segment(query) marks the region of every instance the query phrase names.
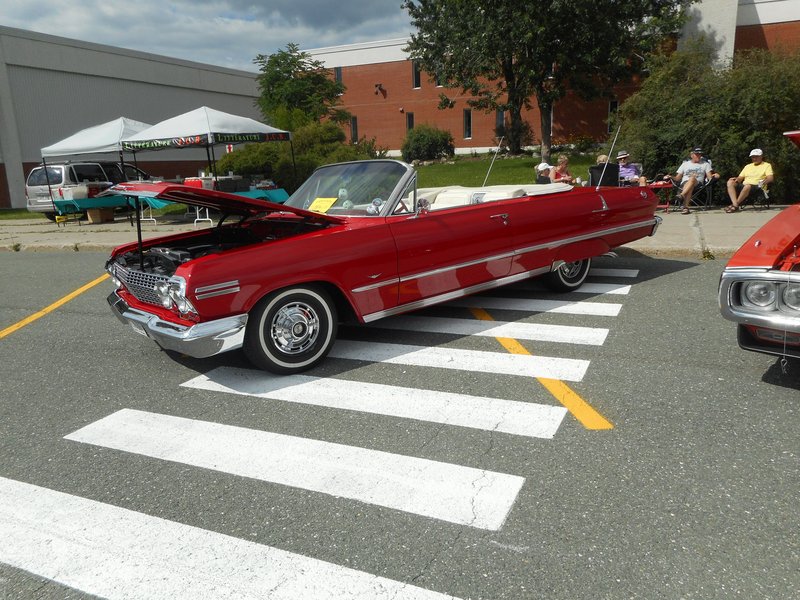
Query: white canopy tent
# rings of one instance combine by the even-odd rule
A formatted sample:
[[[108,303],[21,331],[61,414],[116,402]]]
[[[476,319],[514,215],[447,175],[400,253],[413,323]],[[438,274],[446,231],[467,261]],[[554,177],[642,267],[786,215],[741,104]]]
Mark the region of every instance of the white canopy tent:
[[[195,147],[206,148],[209,162],[215,170],[215,160],[213,156],[213,146],[217,144],[232,144],[277,141],[292,141],[290,132],[277,129],[250,118],[234,115],[204,106],[160,122],[122,140],[123,149],[135,152],[143,150],[158,150],[170,148],[188,148]]]
[[[85,154],[122,152],[122,140],[150,127],[149,124],[124,117],[120,117],[112,121],[84,129],[56,143],[41,149],[42,158],[49,157]]]

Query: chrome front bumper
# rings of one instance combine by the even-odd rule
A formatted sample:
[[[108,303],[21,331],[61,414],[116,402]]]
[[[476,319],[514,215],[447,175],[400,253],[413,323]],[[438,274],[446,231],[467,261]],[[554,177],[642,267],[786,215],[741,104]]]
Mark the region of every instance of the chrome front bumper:
[[[133,330],[152,339],[162,348],[175,351],[196,358],[204,358],[242,347],[248,315],[243,314],[198,324],[188,327],[166,321],[153,314],[130,307],[115,291],[108,296],[107,300],[115,316],[122,322],[131,326]]]
[[[724,269],[720,281],[718,298],[721,315],[726,319],[740,324],[767,328],[795,333],[800,333],[800,316],[797,312],[771,311],[759,311],[744,307],[738,299],[737,285],[745,281],[769,281],[779,283],[789,282],[794,283],[800,283],[800,274],[793,272],[786,272],[776,271],[765,268],[746,268]]]

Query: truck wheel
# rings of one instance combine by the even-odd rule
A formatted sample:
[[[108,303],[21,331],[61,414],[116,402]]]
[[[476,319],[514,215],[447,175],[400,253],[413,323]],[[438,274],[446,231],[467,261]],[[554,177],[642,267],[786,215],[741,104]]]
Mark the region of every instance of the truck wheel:
[[[277,291],[267,296],[256,305],[249,315],[243,348],[246,356],[255,366],[279,374],[289,374],[306,370],[318,364],[329,351],[335,340],[337,327],[337,315],[335,305],[327,293],[314,286],[298,286]]]
[[[52,222],[55,222],[55,218],[56,216],[55,212],[45,212],[43,213],[46,219]]]
[[[558,268],[545,276],[545,282],[548,287],[555,291],[562,292],[568,292],[579,288],[584,282],[587,277],[589,269],[591,265],[591,258],[563,264]]]

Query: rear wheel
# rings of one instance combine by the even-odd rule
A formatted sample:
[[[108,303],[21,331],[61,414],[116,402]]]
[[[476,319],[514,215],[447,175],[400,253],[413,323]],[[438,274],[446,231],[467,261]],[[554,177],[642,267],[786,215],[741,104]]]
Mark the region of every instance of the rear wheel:
[[[249,316],[243,349],[248,359],[258,367],[279,374],[287,374],[303,371],[317,365],[329,351],[335,339],[337,327],[337,315],[335,305],[328,294],[315,286],[299,286],[273,292],[256,305]]]
[[[555,291],[565,292],[574,290],[580,287],[584,282],[587,277],[589,269],[591,265],[591,258],[565,263],[555,270],[548,274],[544,278],[546,285]]]
[[[54,223],[56,215],[55,212],[45,212],[42,214],[46,217],[45,218]]]

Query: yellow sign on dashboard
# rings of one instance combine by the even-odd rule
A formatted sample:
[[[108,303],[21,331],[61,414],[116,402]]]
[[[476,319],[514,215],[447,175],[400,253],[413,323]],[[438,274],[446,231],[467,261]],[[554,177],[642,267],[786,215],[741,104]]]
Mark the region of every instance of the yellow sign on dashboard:
[[[337,197],[317,197],[311,204],[308,209],[308,210],[316,212],[325,213],[329,210],[332,205],[337,201]]]

